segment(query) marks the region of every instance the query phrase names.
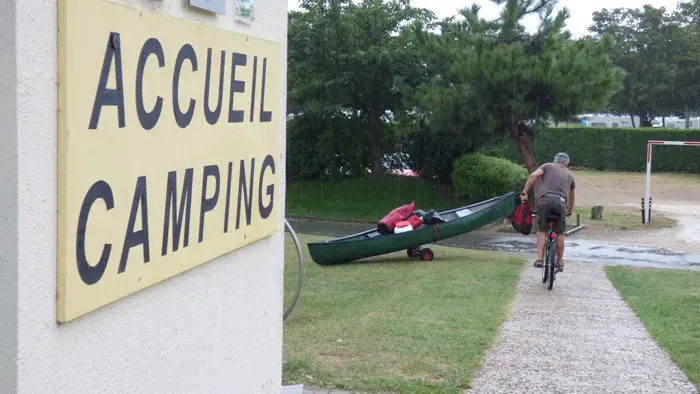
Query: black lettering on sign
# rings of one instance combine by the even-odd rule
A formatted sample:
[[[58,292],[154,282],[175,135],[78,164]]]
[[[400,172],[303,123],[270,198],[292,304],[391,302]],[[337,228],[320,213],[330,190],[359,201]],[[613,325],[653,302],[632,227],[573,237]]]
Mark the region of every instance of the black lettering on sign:
[[[246,183],[245,161],[241,159],[240,164],[239,181],[237,210],[236,225],[236,229],[240,229],[241,207],[242,200],[245,204],[246,222],[247,226],[251,224],[251,223],[253,188],[255,159],[252,157],[251,162],[250,182],[248,186]]]
[[[119,128],[125,128],[124,100],[120,38],[119,33],[111,32],[109,36],[105,51],[103,62],[93,107],[89,124],[89,129],[96,129],[98,124],[101,111],[103,106],[117,106],[118,122]],[[110,89],[106,87],[112,66],[113,59],[114,59],[115,69],[116,89]]]
[[[199,236],[198,241],[199,243],[203,242],[204,234],[204,219],[205,213],[214,209],[218,201],[220,178],[219,169],[217,165],[209,165],[204,167],[203,174],[201,201],[199,224]],[[213,176],[216,181],[214,195],[210,198],[206,198],[207,192],[208,180],[210,176]]]
[[[263,205],[262,197],[263,195],[263,181],[265,170],[269,167],[271,170],[272,174],[275,174],[275,165],[274,158],[268,154],[265,158],[263,162],[261,171],[260,175],[258,197],[259,212],[262,219],[266,219],[270,215],[273,208],[274,202],[274,183],[271,183],[266,186],[266,193],[269,198],[269,205]]]
[[[220,117],[222,104],[224,79],[225,59],[225,51],[221,50],[220,75],[219,73],[218,98],[216,108],[212,111],[209,106],[210,87],[211,65],[212,49],[208,48],[207,52],[206,75],[204,97],[204,112],[206,120],[210,125],[214,125]]]
[[[261,92],[260,115],[260,122],[271,122],[272,116],[271,111],[264,111],[265,103],[265,94],[266,82],[267,62],[267,58],[263,58],[262,71]]]
[[[94,202],[101,198],[105,203],[107,211],[114,209],[114,200],[112,191],[108,183],[101,180],[94,183],[87,192],[83,200],[81,207],[77,225],[76,250],[76,261],[79,274],[83,282],[88,285],[92,285],[98,282],[104,274],[109,258],[111,252],[112,244],[106,244],[104,245],[100,259],[94,267],[90,265],[87,259],[85,248],[85,237],[89,213]]]
[[[228,228],[230,208],[231,182],[232,184],[232,162],[228,162],[228,166],[227,184],[226,195],[225,209],[224,226],[224,233],[228,233]]]
[[[128,225],[126,230],[120,263],[118,273],[121,273],[125,271],[127,261],[130,249],[138,245],[143,245],[144,264],[150,262],[150,256],[148,224],[147,193],[146,180],[146,176],[140,176],[137,180],[134,192]],[[141,230],[134,231],[137,213],[139,210],[139,205],[141,214]]]
[[[196,55],[193,47],[189,44],[184,44],[177,55],[173,77],[172,89],[173,99],[173,110],[176,122],[180,128],[186,128],[190,123],[194,113],[195,100],[191,98],[188,108],[186,112],[182,112],[180,107],[178,94],[179,90],[179,79],[181,70],[185,59],[189,59],[191,63],[193,72],[196,72],[198,68]]]
[[[151,55],[155,55],[158,62],[159,69],[165,67],[165,60],[162,46],[157,38],[150,38],[143,44],[137,65],[136,74],[136,92],[135,96],[137,116],[142,127],[146,130],[150,130],[157,124],[162,110],[163,100],[162,96],[156,96],[156,103],[151,111],[147,112],[144,106],[143,91],[144,68],[148,58]]]
[[[185,223],[184,233],[183,248],[187,247],[189,242],[189,237],[191,210],[193,177],[193,168],[186,168],[185,173],[179,208],[177,202],[177,171],[168,172],[168,176],[166,192],[166,200],[164,219],[164,225],[161,256],[167,255],[169,235],[170,221],[172,215],[172,248],[173,252],[178,251],[180,237],[182,230],[183,218]]]
[[[235,79],[236,75],[236,66],[247,66],[247,56],[248,55],[234,52],[232,55],[231,70],[231,78],[230,95],[229,112],[228,123],[238,123],[243,122],[244,116],[244,110],[234,110],[234,93],[243,93],[245,90],[245,81]]]
[[[258,57],[254,55],[253,64],[252,81],[251,94],[250,117],[250,123],[254,122],[255,106],[256,85],[257,79],[257,67]]]

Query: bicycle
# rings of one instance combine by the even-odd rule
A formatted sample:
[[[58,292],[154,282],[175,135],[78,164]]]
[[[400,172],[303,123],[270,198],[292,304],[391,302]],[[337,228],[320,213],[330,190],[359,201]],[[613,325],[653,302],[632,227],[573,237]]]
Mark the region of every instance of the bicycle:
[[[550,213],[547,215],[548,227],[546,235],[546,241],[544,253],[544,260],[542,266],[542,282],[546,284],[549,279],[548,288],[551,291],[558,270],[556,266],[557,250],[556,245],[557,235],[553,230],[554,225],[558,223],[562,218],[560,214],[556,213]],[[520,198],[522,202],[527,201],[527,195],[521,194]],[[566,213],[567,218],[572,213]],[[537,212],[533,212],[534,217]]]
[[[549,282],[547,285],[548,289],[551,290],[557,273],[556,260],[557,251],[556,248],[556,242],[557,236],[552,227],[561,220],[561,216],[557,214],[549,214],[547,217],[549,228],[546,234],[546,241],[544,253],[544,261],[542,267],[542,278],[543,284]]]

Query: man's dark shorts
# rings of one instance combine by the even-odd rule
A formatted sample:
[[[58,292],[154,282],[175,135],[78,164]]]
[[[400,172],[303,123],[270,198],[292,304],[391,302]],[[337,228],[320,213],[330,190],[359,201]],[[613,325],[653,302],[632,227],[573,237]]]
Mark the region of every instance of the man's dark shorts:
[[[566,213],[568,208],[566,202],[558,197],[550,196],[542,196],[537,203],[537,208],[538,230],[543,233],[546,233],[549,229],[549,224],[547,218],[548,215],[553,214],[559,215],[560,219],[554,224],[553,228],[554,234],[561,235],[566,227]]]

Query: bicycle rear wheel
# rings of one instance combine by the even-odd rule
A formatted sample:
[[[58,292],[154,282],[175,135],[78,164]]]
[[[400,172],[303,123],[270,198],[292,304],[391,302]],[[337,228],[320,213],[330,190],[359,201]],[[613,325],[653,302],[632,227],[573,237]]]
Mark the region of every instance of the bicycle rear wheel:
[[[548,241],[550,245],[549,250],[549,254],[547,257],[547,264],[544,265],[548,268],[548,278],[549,282],[548,285],[548,289],[551,290],[554,282],[556,270],[556,245],[555,241],[551,239]]]
[[[551,252],[550,244],[548,241],[545,246],[544,257],[543,263],[542,266],[542,282],[546,284],[549,276],[548,273],[548,268],[549,256]]]

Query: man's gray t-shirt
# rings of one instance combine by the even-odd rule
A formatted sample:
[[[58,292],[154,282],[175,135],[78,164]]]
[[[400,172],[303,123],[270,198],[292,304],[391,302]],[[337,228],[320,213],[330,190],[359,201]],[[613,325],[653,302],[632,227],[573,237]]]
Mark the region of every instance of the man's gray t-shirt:
[[[539,168],[544,172],[540,182],[537,199],[538,201],[543,197],[560,197],[564,198],[564,201],[568,202],[569,192],[571,188],[575,188],[575,179],[571,171],[564,166],[556,163],[546,163]]]

